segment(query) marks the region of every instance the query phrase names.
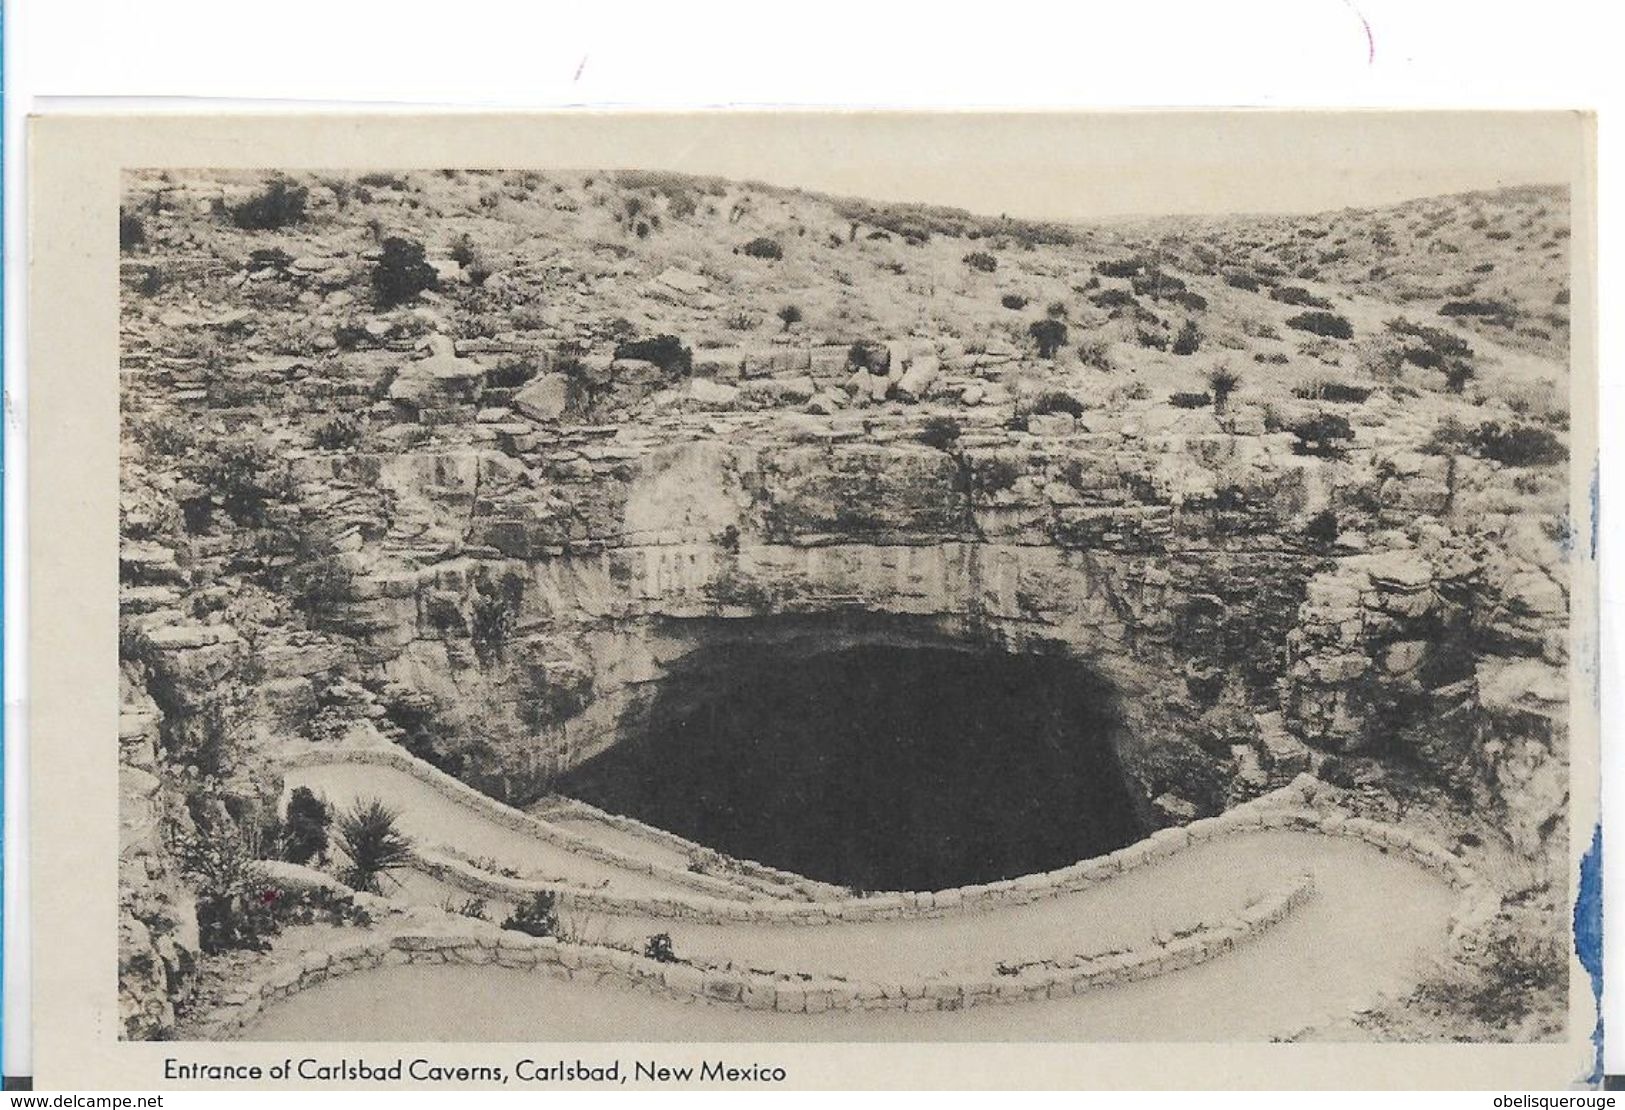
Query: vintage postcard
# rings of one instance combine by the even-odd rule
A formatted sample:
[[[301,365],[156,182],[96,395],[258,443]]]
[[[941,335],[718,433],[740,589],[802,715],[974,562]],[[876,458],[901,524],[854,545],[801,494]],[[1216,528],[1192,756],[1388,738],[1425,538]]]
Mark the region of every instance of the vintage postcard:
[[[32,506],[36,1068],[42,1086],[196,1086],[1570,1086],[1594,1077],[1598,970],[1581,870],[1596,822],[1592,120],[1581,113],[1150,113],[46,117],[33,126]]]

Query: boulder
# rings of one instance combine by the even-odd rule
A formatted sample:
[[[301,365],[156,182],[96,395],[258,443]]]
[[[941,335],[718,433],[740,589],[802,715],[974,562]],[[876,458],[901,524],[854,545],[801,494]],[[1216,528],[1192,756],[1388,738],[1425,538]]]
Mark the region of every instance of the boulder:
[[[694,378],[689,382],[688,398],[702,407],[714,409],[732,409],[736,404],[741,393],[738,387],[706,378]]]
[[[512,400],[513,407],[525,415],[537,420],[550,422],[560,419],[570,407],[574,391],[573,383],[565,374],[549,373],[534,379],[520,390]]]

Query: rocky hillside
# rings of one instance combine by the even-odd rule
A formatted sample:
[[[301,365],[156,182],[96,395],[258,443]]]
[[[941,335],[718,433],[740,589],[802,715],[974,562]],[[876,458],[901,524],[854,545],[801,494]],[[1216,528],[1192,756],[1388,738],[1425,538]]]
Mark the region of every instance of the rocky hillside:
[[[759,185],[661,174],[419,172],[354,176],[142,173],[128,179],[123,217],[123,616],[126,881],[122,983],[133,1036],[168,1027],[197,967],[190,878],[162,829],[250,832],[274,811],[280,750],[379,731],[493,795],[528,804],[635,718],[674,659],[775,616],[865,612],[892,620],[884,635],[947,637],[1008,651],[1061,651],[1088,661],[1120,692],[1126,718],[1123,760],[1161,823],[1214,812],[1307,768],[1378,803],[1419,798],[1450,813],[1462,843],[1501,853],[1512,905],[1556,912],[1550,888],[1565,826],[1567,674],[1567,198],[1555,188],[1433,198],[1379,211],[1071,227],[832,198]]]

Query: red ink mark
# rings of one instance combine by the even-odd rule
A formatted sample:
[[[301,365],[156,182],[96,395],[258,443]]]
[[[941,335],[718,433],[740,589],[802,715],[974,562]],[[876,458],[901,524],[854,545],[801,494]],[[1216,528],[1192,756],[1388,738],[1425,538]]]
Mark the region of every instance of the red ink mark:
[[[278,900],[280,896],[280,892],[274,889],[268,889],[261,892],[259,898],[261,905],[269,905]]]
[[[1375,46],[1373,33],[1369,22],[1358,7],[1350,0],[1343,0],[1349,8],[1359,18],[1366,37],[1368,48],[1368,65],[1374,64]]]

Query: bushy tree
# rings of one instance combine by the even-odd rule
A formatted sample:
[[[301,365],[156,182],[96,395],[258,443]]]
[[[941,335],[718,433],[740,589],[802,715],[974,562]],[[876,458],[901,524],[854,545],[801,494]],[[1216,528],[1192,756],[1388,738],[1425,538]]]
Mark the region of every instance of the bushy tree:
[[[382,243],[382,254],[373,271],[372,279],[377,305],[386,308],[396,306],[414,298],[422,291],[435,288],[438,281],[436,271],[427,263],[423,244],[398,237],[389,237]]]
[[[1046,317],[1031,324],[1028,330],[1037,345],[1040,357],[1052,358],[1067,339],[1068,331],[1066,324],[1056,319]]]
[[[307,864],[324,859],[328,849],[331,813],[327,804],[307,787],[301,786],[295,788],[290,795],[283,835],[283,858],[294,863]]]

